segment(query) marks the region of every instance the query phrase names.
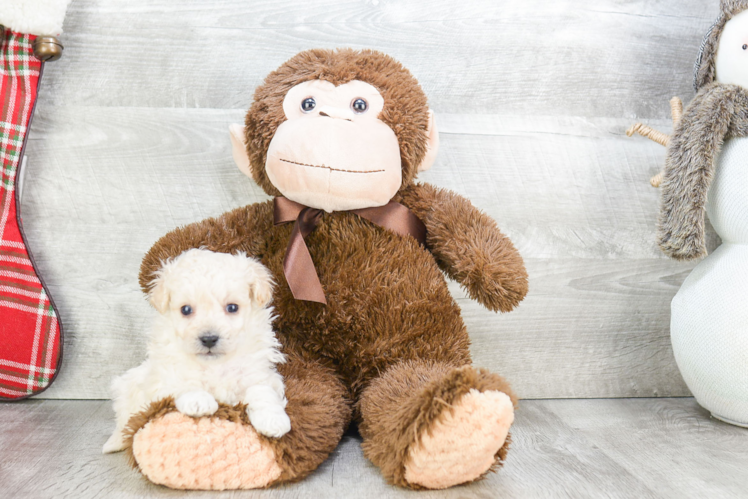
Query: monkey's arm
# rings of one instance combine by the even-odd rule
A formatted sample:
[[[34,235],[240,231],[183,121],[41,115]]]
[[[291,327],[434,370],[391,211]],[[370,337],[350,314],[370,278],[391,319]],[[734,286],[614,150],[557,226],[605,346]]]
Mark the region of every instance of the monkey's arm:
[[[139,281],[141,288],[145,293],[149,293],[156,272],[165,260],[175,257],[188,249],[203,247],[208,250],[227,253],[243,251],[252,256],[257,256],[263,241],[273,226],[272,201],[245,206],[226,213],[216,218],[211,218],[175,229],[159,239],[148,252],[141,263]]]
[[[501,233],[493,219],[473,206],[468,200],[450,191],[437,188],[428,184],[420,184],[407,189],[402,194],[401,202],[415,213],[424,223],[428,230],[427,245],[442,270],[451,278],[463,285],[469,295],[490,310],[506,312],[510,311],[522,301],[528,290],[528,276],[522,258],[509,239]]]

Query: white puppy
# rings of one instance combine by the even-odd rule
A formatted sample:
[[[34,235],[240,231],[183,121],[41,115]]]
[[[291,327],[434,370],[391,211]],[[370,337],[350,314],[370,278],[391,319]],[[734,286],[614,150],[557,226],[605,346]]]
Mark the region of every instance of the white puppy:
[[[272,297],[272,281],[269,271],[257,261],[242,255],[231,255],[194,248],[166,263],[159,272],[149,297],[151,303],[160,314],[152,329],[148,347],[148,359],[141,365],[130,370],[113,381],[114,405],[116,416],[116,429],[103,448],[104,454],[125,449],[123,432],[130,417],[148,407],[151,402],[174,396],[177,409],[184,414],[195,417],[211,415],[217,411],[219,402],[231,405],[246,403],[248,416],[256,431],[269,437],[279,437],[290,431],[290,421],[285,411],[286,402],[282,376],[276,371],[275,364],[285,361],[272,330],[272,309],[268,305]]]

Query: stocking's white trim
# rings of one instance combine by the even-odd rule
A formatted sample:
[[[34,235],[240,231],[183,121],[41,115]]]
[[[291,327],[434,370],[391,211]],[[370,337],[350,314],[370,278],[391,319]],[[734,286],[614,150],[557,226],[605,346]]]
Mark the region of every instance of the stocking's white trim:
[[[70,0],[0,0],[0,24],[16,32],[38,35],[51,35],[55,36],[61,33],[66,10]]]

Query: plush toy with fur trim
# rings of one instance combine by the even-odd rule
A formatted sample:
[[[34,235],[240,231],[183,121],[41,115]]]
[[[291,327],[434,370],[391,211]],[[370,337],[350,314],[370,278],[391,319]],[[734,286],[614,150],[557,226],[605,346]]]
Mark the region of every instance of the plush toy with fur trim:
[[[157,242],[143,260],[140,282],[146,293],[162,262],[190,248],[202,247],[219,252],[242,251],[263,261],[277,281],[273,302],[277,316],[274,327],[288,361],[278,369],[284,377],[291,431],[280,439],[269,439],[255,433],[240,407],[222,407],[215,416],[193,419],[176,412],[172,401],[161,401],[131,420],[132,456],[138,467],[152,481],[176,488],[201,489],[256,488],[301,479],[317,468],[335,448],[352,419],[358,423],[365,454],[391,483],[412,488],[444,488],[478,479],[501,465],[507,453],[516,399],[507,382],[499,376],[471,365],[468,335],[458,306],[448,290],[444,274],[462,284],[469,295],[492,311],[511,311],[527,294],[528,280],[521,256],[492,219],[453,192],[414,182],[417,174],[431,166],[439,143],[435,122],[422,89],[408,70],[390,57],[372,50],[306,50],[271,73],[256,91],[244,128],[233,128],[234,154],[240,168],[254,179],[275,200],[248,206],[172,231]]]
[[[706,214],[723,244],[696,266],[672,301],[671,335],[675,357],[683,377],[699,403],[717,418],[737,425],[748,426],[748,0],[721,0],[720,16],[705,37],[696,67],[694,84],[697,94],[681,116],[674,100],[675,130],[670,138],[637,125],[630,132],[638,131],[668,146],[665,170],[662,176],[662,201],[657,241],[664,253],[677,260],[692,260],[706,256],[705,219]]]

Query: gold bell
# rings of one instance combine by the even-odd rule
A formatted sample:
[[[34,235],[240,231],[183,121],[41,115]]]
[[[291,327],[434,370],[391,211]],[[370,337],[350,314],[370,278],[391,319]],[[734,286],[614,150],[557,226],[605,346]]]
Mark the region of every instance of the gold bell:
[[[48,62],[54,61],[60,58],[64,47],[56,37],[50,36],[38,36],[33,43],[34,56],[41,61]]]

